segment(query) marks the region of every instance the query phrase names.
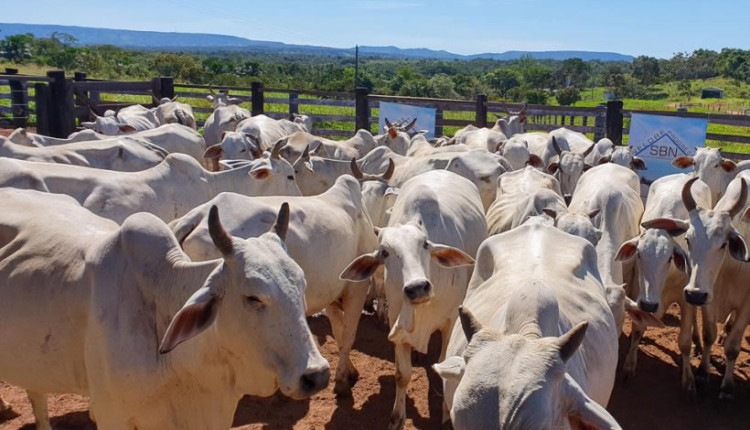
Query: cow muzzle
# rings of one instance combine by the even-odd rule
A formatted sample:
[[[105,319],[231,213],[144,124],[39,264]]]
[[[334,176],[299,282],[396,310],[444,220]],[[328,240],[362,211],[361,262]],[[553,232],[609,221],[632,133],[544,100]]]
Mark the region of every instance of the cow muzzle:
[[[659,307],[659,303],[653,303],[641,300],[640,301],[639,299],[638,304],[639,309],[645,312],[653,313],[657,312],[657,311]]]
[[[430,281],[424,279],[422,280],[413,281],[404,286],[403,291],[406,298],[412,304],[419,304],[428,302],[433,297],[433,289]]]
[[[302,393],[306,396],[310,396],[319,392],[328,386],[330,378],[330,368],[326,366],[322,368],[303,374],[300,378],[300,388]]]
[[[707,292],[703,292],[699,290],[689,289],[686,288],[684,291],[685,299],[689,304],[696,306],[702,306],[708,303],[709,295]]]

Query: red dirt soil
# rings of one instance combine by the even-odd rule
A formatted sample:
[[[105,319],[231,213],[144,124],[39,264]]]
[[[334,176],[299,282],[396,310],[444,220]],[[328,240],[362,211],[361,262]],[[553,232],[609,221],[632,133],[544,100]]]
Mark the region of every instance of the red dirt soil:
[[[677,310],[672,308],[666,319],[667,329],[649,329],[639,351],[637,375],[624,383],[619,377],[608,408],[624,429],[746,429],[750,424],[750,347],[747,342],[750,330],[746,331],[736,369],[736,395],[733,404],[724,404],[718,400],[720,377],[717,369],[724,371],[723,349],[715,345],[712,354],[713,371],[707,388],[699,389],[699,400],[691,401],[681,393],[678,349],[676,341],[678,330]],[[354,388],[352,398],[337,400],[332,392],[333,383],[323,392],[306,401],[294,401],[279,395],[266,399],[246,397],[239,403],[234,422],[237,429],[386,429],[395,393],[393,347],[386,339],[387,329],[373,316],[363,315],[351,359],[361,375]],[[428,367],[438,359],[440,339],[436,334],[430,344],[430,352],[426,355],[415,354],[414,373],[408,390],[406,429],[435,429],[441,427],[441,386],[439,377]],[[88,419],[86,398],[74,395],[50,395],[49,406],[53,427],[68,429],[94,429],[95,425]],[[12,404],[16,417],[0,417],[0,429],[33,429],[33,415],[24,391],[0,381],[0,395]],[[308,320],[325,356],[334,370],[336,363],[336,349],[326,317],[315,317]],[[629,341],[624,335],[620,340],[621,350]],[[700,360],[693,358],[694,369]],[[624,330],[629,334],[629,322]]]

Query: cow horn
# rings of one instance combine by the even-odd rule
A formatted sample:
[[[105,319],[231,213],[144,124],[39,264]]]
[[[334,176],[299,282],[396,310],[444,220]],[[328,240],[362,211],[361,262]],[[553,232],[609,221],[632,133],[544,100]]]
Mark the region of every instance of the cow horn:
[[[273,230],[278,236],[282,241],[285,241],[288,229],[289,220],[290,214],[290,210],[288,202],[283,202],[278,213],[276,221],[273,227]]]
[[[388,167],[384,173],[380,176],[382,180],[387,181],[389,181],[393,174],[395,170],[395,164],[393,160],[394,159],[389,159],[389,163]]]
[[[595,143],[592,143],[583,153],[582,155],[585,157],[589,155],[591,153],[595,146]]]
[[[358,180],[360,180],[364,179],[364,176],[359,167],[356,161],[356,158],[353,157],[351,160],[351,170],[354,177]]]
[[[403,128],[404,130],[408,130],[413,127],[416,123],[417,122],[417,118],[415,118],[405,126]]]
[[[687,181],[684,185],[681,193],[681,197],[684,205],[689,213],[696,209],[696,203],[692,195],[691,189],[694,182],[695,182],[699,179],[696,177]]]
[[[387,119],[389,118],[385,118],[385,123],[388,128],[392,128],[393,126],[389,120]]]
[[[271,159],[273,159],[278,160],[280,156],[280,151],[282,147],[286,144],[287,140],[286,138],[282,138],[278,140],[277,140],[273,147],[271,151]]]
[[[223,227],[220,220],[219,215],[218,207],[214,204],[209,211],[208,224],[210,236],[214,244],[225,257],[233,253],[233,240]]]
[[[562,155],[562,151],[557,142],[556,138],[553,135],[552,140],[552,144],[553,148],[558,155]]]
[[[215,95],[216,94],[212,87],[212,86],[209,85],[208,89],[210,94],[213,95]]]
[[[732,207],[729,211],[730,216],[733,218],[744,208],[748,193],[747,189],[747,185],[744,179],[740,178],[740,194],[738,198]]]
[[[309,159],[310,157],[310,145],[308,144],[303,151],[303,152],[300,158],[303,159]]]
[[[159,99],[152,93],[151,92],[152,99],[155,105],[159,106],[161,103],[160,99]]]
[[[458,310],[461,323],[464,333],[468,341],[471,342],[473,335],[480,331],[482,328],[481,324],[480,324],[469,310],[462,306],[459,306]]]

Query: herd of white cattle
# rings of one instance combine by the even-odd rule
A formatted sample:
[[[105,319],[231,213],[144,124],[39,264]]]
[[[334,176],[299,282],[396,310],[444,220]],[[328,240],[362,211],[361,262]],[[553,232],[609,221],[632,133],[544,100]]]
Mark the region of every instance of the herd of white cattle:
[[[622,372],[634,375],[639,345],[647,326],[663,326],[661,318],[670,304],[679,303],[683,388],[694,395],[697,381],[708,379],[711,346],[717,339],[717,321],[726,322],[723,344],[727,362],[720,396],[732,398],[735,363],[750,315],[750,258],[745,240],[750,234],[746,165],[725,159],[717,149],[699,149],[695,157],[678,157],[672,164],[693,172],[663,177],[646,187],[634,171],[648,167],[627,149],[562,128],[549,133],[525,133],[525,112],[515,112],[488,128],[466,127],[450,138],[431,139],[390,122],[379,136],[361,129],[349,140],[335,141],[311,135],[311,119],[303,115],[290,121],[252,115],[225,93],[208,96],[215,109],[199,135],[191,106],[166,98],[154,109],[136,106],[103,115],[67,139],[55,139],[18,129],[0,144],[0,379],[27,390],[39,430],[50,429],[46,393],[76,393],[90,397],[90,416],[101,429],[229,429],[239,399],[245,395],[269,396],[278,390],[295,399],[307,398],[328,386],[331,374],[304,317],[325,311],[340,353],[334,379],[335,394],[348,396],[359,375],[349,358],[363,307],[373,308],[390,327],[388,338],[395,345],[396,393],[389,428],[404,427],[406,395],[412,373],[411,350],[425,352],[432,333],[442,332],[441,358],[433,367],[443,380],[443,419],[458,429],[620,429],[605,408],[615,383],[619,336],[627,313],[634,325]],[[704,355],[695,377],[690,364],[692,344]],[[695,313],[700,306],[703,317],[700,331]],[[0,398],[0,410],[12,408]]]

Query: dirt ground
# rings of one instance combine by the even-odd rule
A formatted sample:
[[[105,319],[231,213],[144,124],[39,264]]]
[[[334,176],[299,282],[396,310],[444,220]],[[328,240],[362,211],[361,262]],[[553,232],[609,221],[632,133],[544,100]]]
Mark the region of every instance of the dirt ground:
[[[718,402],[719,373],[724,367],[721,348],[715,345],[712,356],[713,370],[708,387],[703,389],[699,400],[693,402],[681,394],[678,349],[676,342],[678,322],[676,309],[672,309],[666,319],[667,329],[650,329],[644,338],[639,356],[637,376],[626,382],[618,379],[608,408],[625,429],[747,429],[750,424],[750,347],[747,342],[750,330],[746,334],[736,369],[737,388],[735,401],[730,405]],[[280,395],[264,399],[247,397],[240,402],[234,422],[237,429],[377,429],[386,428],[395,393],[393,348],[386,338],[387,331],[374,316],[363,315],[352,359],[361,376],[354,388],[352,398],[337,401],[331,387],[308,401],[293,401]],[[428,355],[415,357],[415,371],[408,391],[406,428],[411,429],[440,429],[441,401],[441,385],[438,377],[429,367],[439,356],[439,336],[433,336]],[[50,416],[55,429],[95,429],[94,424],[88,418],[86,398],[74,395],[52,395],[49,401]],[[0,382],[0,395],[13,405],[15,416],[0,417],[0,429],[33,429],[33,418],[29,404],[22,389]],[[332,367],[336,365],[336,349],[326,317],[309,318],[310,325]],[[620,340],[622,346],[628,343],[624,335]],[[698,359],[693,358],[693,365],[697,367]],[[630,328],[626,322],[626,334]]]

